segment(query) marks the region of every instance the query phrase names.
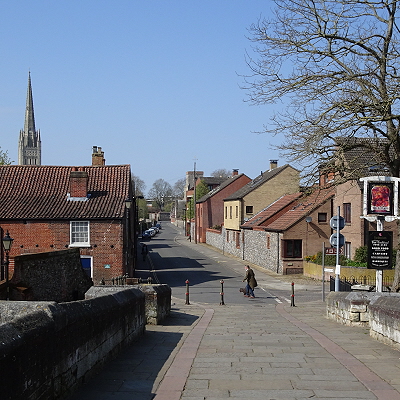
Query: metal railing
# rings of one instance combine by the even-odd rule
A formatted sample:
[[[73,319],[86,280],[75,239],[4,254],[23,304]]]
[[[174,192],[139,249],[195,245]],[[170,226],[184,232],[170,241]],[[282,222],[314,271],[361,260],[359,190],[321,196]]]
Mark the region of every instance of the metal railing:
[[[357,278],[353,276],[347,277],[339,277],[339,291],[350,292],[353,285],[366,285],[376,287],[376,277],[369,275],[365,275],[363,276],[358,276]],[[392,278],[388,277],[383,277],[383,291],[391,292]],[[335,291],[335,277],[330,276],[330,291]]]

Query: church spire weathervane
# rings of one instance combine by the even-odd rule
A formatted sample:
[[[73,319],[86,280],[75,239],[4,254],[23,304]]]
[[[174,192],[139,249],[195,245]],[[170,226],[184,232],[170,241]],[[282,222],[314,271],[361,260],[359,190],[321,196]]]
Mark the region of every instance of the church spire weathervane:
[[[18,165],[41,165],[41,147],[40,130],[36,131],[34,113],[32,92],[30,71],[29,70],[28,79],[28,83],[25,114],[24,129],[20,131],[18,153]]]

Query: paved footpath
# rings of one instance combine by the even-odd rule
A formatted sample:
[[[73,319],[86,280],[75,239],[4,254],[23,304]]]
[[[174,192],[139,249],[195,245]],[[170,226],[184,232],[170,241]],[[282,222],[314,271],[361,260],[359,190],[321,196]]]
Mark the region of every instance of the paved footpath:
[[[129,348],[75,394],[70,400],[158,400],[277,399],[382,399],[400,399],[400,352],[369,337],[368,331],[364,328],[346,327],[325,318],[325,306],[322,301],[302,304],[292,308],[284,302],[275,305],[259,306],[250,300],[248,306],[233,305],[213,306],[192,304],[188,306],[175,298],[171,316],[164,326],[148,326],[145,335]]]
[[[70,400],[185,400],[258,399],[262,400],[339,399],[359,399],[400,400],[400,352],[371,338],[367,329],[356,327],[347,327],[325,318],[325,303],[321,301],[296,301],[296,307],[292,307],[283,296],[274,305],[262,304],[250,299],[246,305],[184,304],[183,300],[174,297],[171,315],[162,326],[146,326],[146,333],[105,367],[103,371],[84,385]],[[270,283],[264,289],[272,293],[281,286],[288,286],[287,278],[263,272],[257,269],[257,281]],[[311,293],[315,286],[310,285],[307,292],[307,281],[302,279],[297,282],[305,293]],[[204,246],[201,251],[210,251]]]

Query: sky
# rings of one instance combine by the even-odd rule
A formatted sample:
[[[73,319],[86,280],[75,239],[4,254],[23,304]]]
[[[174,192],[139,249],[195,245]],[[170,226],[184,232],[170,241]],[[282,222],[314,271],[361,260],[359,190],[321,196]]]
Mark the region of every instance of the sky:
[[[42,165],[91,165],[92,146],[100,146],[104,152],[107,165],[130,164],[132,172],[145,182],[147,192],[157,179],[163,179],[172,185],[195,166],[207,176],[217,169],[237,169],[252,178],[269,169],[269,159],[278,159],[281,166],[287,162],[270,146],[280,140],[260,133],[279,105],[252,106],[246,100],[243,76],[250,73],[245,58],[246,52],[252,52],[248,28],[260,18],[269,16],[273,2],[268,0],[67,0],[9,0],[0,2],[0,148],[17,164],[19,131],[23,129],[28,76],[31,72],[36,128],[40,129],[42,142]]]

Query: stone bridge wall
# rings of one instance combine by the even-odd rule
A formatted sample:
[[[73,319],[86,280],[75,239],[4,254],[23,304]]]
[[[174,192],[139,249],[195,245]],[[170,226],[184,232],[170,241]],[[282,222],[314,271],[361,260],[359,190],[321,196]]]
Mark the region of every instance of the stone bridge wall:
[[[400,350],[400,294],[388,293],[348,292],[331,292],[327,298],[327,317],[345,325],[369,327],[370,335],[376,339],[385,343],[393,346]]]
[[[171,291],[167,285],[155,285],[154,291],[150,285],[144,289],[140,285],[133,287],[92,287],[87,294],[87,299],[66,303],[22,301],[0,301],[0,372],[1,400],[38,400],[63,399],[71,393],[91,375],[117,354],[122,348],[134,341],[145,332],[146,321],[158,323],[169,314]]]

